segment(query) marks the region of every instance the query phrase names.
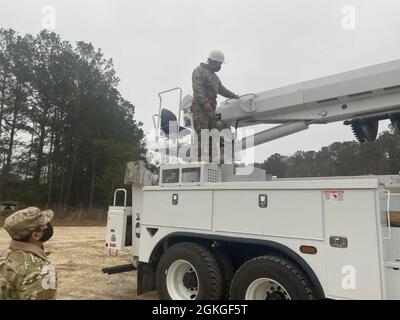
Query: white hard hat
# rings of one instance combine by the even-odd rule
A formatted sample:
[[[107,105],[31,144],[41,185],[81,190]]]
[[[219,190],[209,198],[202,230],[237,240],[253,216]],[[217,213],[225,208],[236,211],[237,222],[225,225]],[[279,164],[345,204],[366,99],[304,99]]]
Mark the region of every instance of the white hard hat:
[[[225,59],[224,54],[220,51],[218,50],[214,50],[210,52],[208,59],[219,62],[224,63]]]

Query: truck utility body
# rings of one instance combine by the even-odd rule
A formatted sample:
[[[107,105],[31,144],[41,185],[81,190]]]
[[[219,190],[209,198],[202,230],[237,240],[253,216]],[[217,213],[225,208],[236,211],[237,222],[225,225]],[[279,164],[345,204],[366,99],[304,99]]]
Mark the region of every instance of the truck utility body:
[[[151,187],[150,174],[141,161],[128,164],[125,182],[133,185],[132,206],[111,206],[108,221],[106,246],[110,253],[132,247],[133,262],[138,268],[138,294],[157,289],[161,299],[245,299],[278,300],[327,298],[338,299],[400,299],[400,224],[392,225],[395,216],[400,210],[400,179],[398,175],[382,176],[279,179],[261,169],[235,164],[183,163],[160,165],[159,184]],[[396,61],[335,76],[323,78],[306,84],[254,95],[245,95],[241,99],[226,101],[218,110],[222,122],[237,127],[266,123],[279,123],[278,127],[267,130],[255,136],[256,145],[296,132],[310,124],[345,121],[350,124],[359,142],[375,141],[379,120],[390,119],[395,130],[399,129],[400,95],[400,62]],[[182,111],[187,127],[191,128],[190,100],[183,98],[176,121],[178,133]],[[156,128],[163,131],[161,118]],[[126,236],[127,232],[132,234],[131,244]],[[125,224],[129,216],[132,225]],[[177,141],[176,150],[183,146]],[[162,110],[160,102],[159,117]]]

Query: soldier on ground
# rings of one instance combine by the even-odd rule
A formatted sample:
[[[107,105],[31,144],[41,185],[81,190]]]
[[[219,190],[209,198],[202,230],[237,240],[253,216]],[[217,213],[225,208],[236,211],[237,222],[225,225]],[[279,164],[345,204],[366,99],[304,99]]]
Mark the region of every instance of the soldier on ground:
[[[53,228],[50,223],[54,215],[52,210],[41,211],[38,207],[30,207],[16,212],[7,218],[4,223],[4,229],[8,232],[12,239],[8,250],[3,253],[0,257],[0,300],[40,300],[55,299],[56,295],[57,281],[57,275],[54,266],[51,265],[44,250],[43,243],[49,240],[53,234]]]

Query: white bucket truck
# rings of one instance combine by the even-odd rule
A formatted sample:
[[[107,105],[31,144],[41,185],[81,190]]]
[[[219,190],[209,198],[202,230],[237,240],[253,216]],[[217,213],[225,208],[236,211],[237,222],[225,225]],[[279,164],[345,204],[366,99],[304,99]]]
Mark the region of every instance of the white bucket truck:
[[[107,230],[106,248],[112,253],[130,245],[126,235],[132,233],[132,265],[106,270],[111,273],[130,270],[137,267],[138,294],[157,289],[160,299],[248,299],[265,300],[314,299],[400,299],[400,228],[396,227],[396,212],[400,212],[399,175],[381,176],[281,179],[268,175],[264,170],[253,168],[248,175],[239,174],[244,168],[235,164],[189,163],[165,164],[160,166],[158,186],[151,185],[150,175],[142,161],[128,164],[126,182],[132,185],[132,206],[110,207]],[[306,129],[312,124],[323,124],[342,121],[351,126],[359,142],[376,140],[379,121],[389,118],[395,131],[400,132],[400,60],[398,60],[277,89],[243,96],[238,100],[229,100],[220,105],[217,112],[222,122],[237,129],[258,124],[276,124],[277,126],[254,135],[254,146]],[[187,127],[191,128],[190,99],[186,98],[181,100],[177,119],[160,107],[159,114],[155,116],[155,126],[164,139],[176,139],[176,153],[181,147],[178,131],[186,130],[178,126],[182,112]],[[176,132],[165,132],[165,122],[176,122]]]

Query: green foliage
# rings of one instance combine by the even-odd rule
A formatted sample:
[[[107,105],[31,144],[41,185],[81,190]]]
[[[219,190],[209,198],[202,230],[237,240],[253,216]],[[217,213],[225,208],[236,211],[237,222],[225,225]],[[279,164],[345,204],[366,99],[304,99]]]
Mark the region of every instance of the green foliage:
[[[377,175],[384,174],[397,174],[400,170],[400,139],[398,135],[388,131],[384,131],[375,142],[360,144],[356,141],[336,142],[326,147],[321,148],[318,152],[312,151],[297,151],[293,156],[283,156],[279,154],[272,155],[262,164],[256,165],[267,170],[267,172],[282,178],[289,177],[311,177],[334,176],[366,175],[373,174]]]
[[[0,198],[19,200],[31,205],[46,206],[60,205],[60,207],[102,206],[106,205],[113,188],[123,183],[124,170],[127,162],[143,158],[145,151],[143,140],[144,136],[141,125],[134,120],[135,106],[122,97],[117,88],[119,80],[114,70],[112,60],[105,58],[101,50],[94,47],[91,43],[79,42],[74,46],[53,32],[43,31],[36,36],[30,35],[20,36],[15,31],[0,29],[0,153],[1,165]]]

